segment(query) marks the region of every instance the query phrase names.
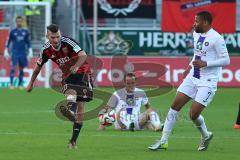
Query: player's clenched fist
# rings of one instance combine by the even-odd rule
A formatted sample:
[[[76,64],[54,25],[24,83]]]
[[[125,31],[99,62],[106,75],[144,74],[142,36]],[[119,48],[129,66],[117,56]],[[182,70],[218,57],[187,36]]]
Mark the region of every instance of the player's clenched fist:
[[[192,65],[196,68],[200,68],[208,66],[206,65],[208,64],[204,61],[200,60],[196,60],[192,62]]]

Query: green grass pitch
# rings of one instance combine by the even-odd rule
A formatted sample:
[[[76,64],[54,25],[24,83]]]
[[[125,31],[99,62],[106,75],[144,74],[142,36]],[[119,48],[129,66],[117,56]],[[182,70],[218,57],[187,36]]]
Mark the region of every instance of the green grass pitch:
[[[228,159],[235,160],[239,159],[240,154],[239,150],[240,146],[240,130],[232,129],[236,119],[238,108],[238,104],[240,101],[240,91],[238,88],[226,89],[218,89],[213,101],[207,109],[203,113],[208,129],[214,133],[214,137],[207,152],[198,152],[197,149],[200,138],[200,134],[189,119],[188,116],[189,103],[181,112],[180,118],[174,129],[169,141],[169,147],[167,151],[162,150],[153,152],[146,148],[160,136],[160,132],[144,131],[129,132],[123,131],[116,131],[111,127],[104,131],[96,131],[98,124],[96,118],[92,120],[85,122],[82,131],[78,140],[78,150],[67,150],[67,144],[71,134],[72,127],[70,122],[63,121],[57,118],[54,113],[54,106],[60,101],[64,99],[63,96],[49,89],[35,88],[31,94],[25,92],[17,89],[13,90],[4,89],[0,88],[0,160],[158,160],[203,160],[226,160]],[[175,94],[175,89],[167,94],[156,97],[150,99],[151,104],[161,112],[161,120],[163,121],[173,98]],[[95,100],[87,105],[87,110],[94,108],[100,103],[100,100]]]

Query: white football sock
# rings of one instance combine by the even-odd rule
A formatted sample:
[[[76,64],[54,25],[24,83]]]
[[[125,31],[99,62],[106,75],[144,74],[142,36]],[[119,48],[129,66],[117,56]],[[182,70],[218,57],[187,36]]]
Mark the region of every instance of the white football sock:
[[[195,125],[200,132],[203,138],[207,138],[209,136],[208,131],[206,125],[204,121],[204,119],[202,115],[198,115],[200,116],[195,120],[193,121]]]
[[[173,127],[176,122],[177,121],[179,112],[171,108],[170,109],[168,113],[165,121],[163,130],[161,140],[160,139],[161,143],[167,143]]]
[[[149,116],[151,124],[153,125],[155,129],[160,129],[161,127],[161,122],[159,117],[157,113],[158,112],[153,111],[149,113]]]

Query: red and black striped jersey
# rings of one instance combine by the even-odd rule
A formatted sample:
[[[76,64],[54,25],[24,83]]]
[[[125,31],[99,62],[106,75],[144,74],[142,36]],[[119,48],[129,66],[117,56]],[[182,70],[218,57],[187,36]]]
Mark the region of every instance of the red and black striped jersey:
[[[81,48],[77,43],[77,42],[70,38],[62,36],[60,42],[61,40],[60,45],[58,49],[53,48],[50,43],[50,42],[45,43],[43,47],[39,57],[37,61],[37,64],[41,66],[49,60],[47,59],[50,59],[58,65],[61,70],[62,68],[63,74],[68,74],[66,73],[70,67],[74,65],[78,57],[78,53],[83,50]],[[89,74],[91,73],[89,64],[86,62],[84,62],[79,68],[77,72],[78,73],[84,73]]]

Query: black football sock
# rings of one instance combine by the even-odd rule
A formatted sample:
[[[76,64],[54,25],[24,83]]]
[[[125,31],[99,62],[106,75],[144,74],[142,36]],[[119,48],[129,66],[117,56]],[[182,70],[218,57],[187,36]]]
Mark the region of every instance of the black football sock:
[[[82,127],[82,123],[78,123],[74,122],[73,127],[72,137],[70,141],[71,142],[76,142],[79,135],[80,131]]]
[[[23,85],[22,84],[24,75],[24,73],[22,69],[19,74],[19,81],[18,85],[19,87]]]
[[[10,72],[10,85],[13,86],[13,83],[15,71],[13,67]]]

